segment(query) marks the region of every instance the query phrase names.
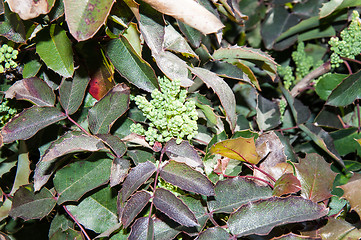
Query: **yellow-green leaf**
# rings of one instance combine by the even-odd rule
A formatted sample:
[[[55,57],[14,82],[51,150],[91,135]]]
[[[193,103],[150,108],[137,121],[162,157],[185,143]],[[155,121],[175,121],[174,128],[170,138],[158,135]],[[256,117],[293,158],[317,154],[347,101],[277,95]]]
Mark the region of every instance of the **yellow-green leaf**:
[[[254,137],[250,138],[246,138],[240,137],[239,138],[226,140],[219,142],[215,144],[211,147],[210,152],[214,154],[219,154],[226,157],[233,159],[244,161],[246,161],[250,163],[257,164],[260,160],[260,158],[257,153],[255,144]]]

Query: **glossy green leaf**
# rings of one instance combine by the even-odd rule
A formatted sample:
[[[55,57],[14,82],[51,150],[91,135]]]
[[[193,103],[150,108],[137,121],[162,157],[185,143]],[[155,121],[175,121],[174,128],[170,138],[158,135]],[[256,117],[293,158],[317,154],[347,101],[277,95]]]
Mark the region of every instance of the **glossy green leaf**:
[[[190,43],[193,47],[198,48],[200,45],[202,41],[203,34],[201,32],[178,20],[177,22],[180,30],[186,37]]]
[[[186,205],[178,198],[174,194],[167,190],[161,188],[157,188],[154,195],[153,202],[156,208],[167,215],[169,217],[182,225],[189,227],[194,227],[199,225],[194,215]]]
[[[260,129],[264,131],[267,130],[277,127],[281,122],[280,121],[280,114],[278,104],[269,100],[265,98],[260,95],[258,95],[257,108],[257,116],[256,120],[258,125]]]
[[[297,124],[305,123],[310,117],[311,115],[311,113],[308,107],[307,107],[299,100],[295,98],[293,98],[289,91],[283,88],[281,88],[282,92],[285,97],[292,112],[292,114]]]
[[[153,70],[148,63],[143,60],[135,51],[129,43],[124,37],[120,37],[119,39],[115,39],[110,41],[106,46],[106,53],[108,57],[118,72],[131,83],[140,88],[146,91],[150,92],[157,88],[158,84],[157,79]]]
[[[142,46],[143,41],[140,36],[140,32],[136,23],[131,22],[127,28],[124,32],[123,36],[127,39],[139,56],[143,55],[142,54],[142,50],[143,44]]]
[[[42,155],[41,161],[47,162],[52,161],[61,156],[72,153],[86,151],[95,152],[105,148],[105,146],[101,140],[93,136],[85,134],[81,132],[74,131],[72,132],[68,132],[52,143],[43,156]]]
[[[236,59],[247,60],[259,61],[263,63],[260,65],[262,69],[266,70],[266,72],[269,72],[270,77],[274,80],[276,76],[275,75],[277,71],[277,65],[278,65],[270,55],[257,49],[246,47],[231,47],[227,48],[221,48],[217,50],[213,53],[213,57],[218,60]]]
[[[327,224],[319,230],[319,233],[323,240],[324,239],[335,239],[339,240],[356,239],[360,239],[361,237],[361,231],[358,229],[353,225],[347,222],[343,219],[342,218],[338,219],[333,218],[329,218]]]
[[[57,171],[53,180],[55,189],[56,189],[59,195],[58,200],[58,205],[68,201],[76,201],[80,199],[84,194],[104,184],[109,181],[111,164],[112,161],[109,159],[100,159],[95,161],[89,161],[85,160],[72,163]]]
[[[239,208],[236,212],[231,215],[227,223],[232,234],[236,235],[238,237],[254,234],[268,234],[274,227],[288,223],[308,221],[320,218],[326,215],[328,211],[325,207],[304,198],[291,196],[293,197],[282,198],[274,197],[245,204]]]
[[[356,128],[349,128],[347,129],[343,129],[330,133],[330,135],[334,141],[335,148],[337,151],[341,156],[345,156],[346,154],[358,152],[357,153],[360,157],[361,155],[361,145],[355,140],[357,139],[361,139],[361,133],[358,133]]]
[[[301,194],[305,197],[315,202],[319,202],[324,200],[330,198],[334,180],[337,174],[331,170],[329,165],[322,157],[317,154],[311,153],[313,154],[307,154],[305,158],[300,160],[300,164],[294,164],[297,171],[297,177],[300,181],[301,185]]]
[[[154,221],[154,239],[161,240],[166,240],[173,239],[181,232],[169,226],[168,224],[157,218],[156,218],[152,221]]]
[[[207,210],[200,199],[196,199],[195,197],[184,195],[178,196],[178,198],[189,208],[196,218],[199,225],[199,226],[194,227],[190,227],[180,226],[175,229],[178,230],[186,232],[188,235],[192,236],[197,234],[204,228],[202,227],[206,225],[206,223],[209,219],[208,212]]]
[[[297,24],[299,20],[297,16],[288,12],[287,9],[282,6],[277,6],[269,10],[262,24],[261,33],[264,44],[267,49],[272,49],[280,35],[291,27]],[[288,45],[291,45],[297,39],[293,39],[295,40]]]
[[[3,143],[9,143],[18,140],[25,140],[30,138],[36,134],[40,130],[50,125],[66,118],[65,114],[61,112],[61,111],[54,107],[43,107],[33,106],[33,107],[26,109],[17,115],[2,128],[1,132]],[[38,117],[41,116],[41,118]]]
[[[57,201],[55,197],[48,189],[44,188],[38,193],[34,193],[34,190],[32,184],[28,184],[30,185],[25,185],[20,187],[15,193],[11,210],[9,214],[11,217],[15,218],[19,217],[25,220],[34,219],[41,219],[48,215],[52,210],[55,206]]]
[[[156,166],[152,163],[148,161],[143,163],[139,163],[136,167],[132,168],[130,172],[127,177],[123,183],[121,191],[120,190],[122,197],[121,201],[124,203],[133,193],[135,191],[146,181],[151,177],[156,170]]]
[[[81,41],[87,40],[95,35],[95,34],[105,22],[108,16],[112,6],[115,1],[113,0],[98,1],[94,0],[64,0],[65,14],[66,21],[69,27],[69,30],[76,40]]]
[[[113,187],[119,184],[124,181],[124,180],[127,175],[130,168],[130,161],[126,159],[120,158],[116,157],[118,158],[114,158],[111,169],[110,182],[110,186]]]
[[[149,161],[155,163],[156,161],[152,153],[142,150],[138,149],[136,150],[129,150],[127,151],[127,155],[131,158],[134,164],[137,165],[140,163],[145,163],[143,162]]]
[[[211,66],[210,70],[215,73],[222,77],[225,77],[238,80],[241,81],[248,82],[250,83],[249,79],[245,79],[244,76],[244,72],[238,67],[228,62],[219,61],[215,61],[207,64],[207,65]]]
[[[181,86],[186,87],[190,87],[193,83],[193,81],[189,79],[188,74],[189,76],[189,72],[187,63],[183,60],[174,54],[170,52],[166,51],[163,51],[156,55],[154,55],[154,57],[158,66],[162,71],[168,78],[173,80],[176,79],[181,81]]]
[[[344,106],[348,105],[352,103],[357,99],[361,99],[361,70],[356,73],[351,75],[343,80],[332,92],[329,96],[326,104],[334,106]]]
[[[231,237],[231,236],[227,231],[220,227],[212,227],[214,228],[209,228],[204,231],[198,236],[197,240],[208,240],[225,239],[230,239]]]
[[[34,78],[23,79],[14,83],[6,92],[5,95],[6,98],[14,98],[14,97],[18,100],[27,100],[41,107],[45,106],[52,107],[55,103],[56,97],[52,89],[48,86],[46,82],[38,78],[34,77]]]
[[[257,164],[261,159],[258,154],[256,150],[256,147],[254,137],[249,138],[239,137],[238,138],[225,140],[217,143],[213,145],[210,149],[210,153],[215,154],[219,154],[225,157],[242,161],[245,161],[250,163]]]
[[[219,213],[223,212],[226,213],[230,213],[242,205],[249,202],[267,198],[272,196],[272,190],[268,187],[264,187],[258,186],[254,181],[248,180],[244,178],[237,177],[235,178],[231,178],[222,181],[218,181],[215,186],[215,200],[208,201],[207,205],[210,211],[215,213]]]
[[[144,1],[139,7],[139,13],[140,17],[139,22],[139,27],[143,37],[145,41],[151,50],[153,54],[158,54],[163,51],[163,44],[165,32],[165,24],[163,14],[153,8]]]
[[[32,59],[32,60],[24,64],[23,73],[22,71],[23,77],[24,78],[28,78],[35,77],[39,71],[42,65],[41,62],[40,63],[38,59]]]
[[[196,53],[193,50],[188,44],[186,40],[180,33],[176,31],[172,25],[168,25],[165,29],[165,33],[163,45],[166,50],[175,51],[173,52],[180,53],[187,57],[197,57]]]
[[[323,3],[323,5],[320,10],[319,15],[320,18],[323,18],[329,16],[329,15],[337,10],[350,7],[359,6],[361,3],[361,1],[359,0],[330,0],[329,2]]]
[[[59,85],[59,90],[60,102],[63,108],[68,115],[71,115],[75,113],[81,105],[83,101],[88,84],[90,80],[88,74],[81,68],[76,70],[73,79],[68,79],[64,78],[60,86]]]
[[[192,167],[199,167],[203,166],[202,160],[193,146],[187,141],[183,141],[179,144],[177,144],[175,139],[170,139],[172,140],[168,141],[164,147],[164,151],[170,159],[174,160],[178,162],[184,163]]]
[[[54,233],[60,230],[60,231],[64,231],[68,229],[73,227],[73,222],[69,219],[67,218],[65,214],[61,214],[57,213],[53,219],[52,219],[48,235],[49,239]]]
[[[179,163],[175,161],[170,161],[164,166],[163,166],[160,172],[160,176],[166,181],[174,185],[179,187],[184,190],[201,194],[207,196],[214,196],[214,189],[213,185],[209,179],[205,176],[187,165],[183,163]]]
[[[236,127],[236,122],[237,118],[235,110],[236,102],[234,93],[225,81],[214,73],[204,68],[195,67],[191,69],[192,73],[196,75],[206,84],[208,88],[212,88],[219,98],[224,109],[226,113],[227,120],[229,123],[232,131],[234,131],[235,125]]]
[[[320,78],[317,82],[316,87],[315,89],[317,94],[318,94],[321,99],[326,100],[332,92],[332,90],[336,88],[338,84],[342,82],[342,80],[346,78],[348,76],[345,74],[340,74],[334,73],[336,74],[328,74],[320,77]]]
[[[36,51],[48,67],[59,74],[64,77],[72,77],[74,70],[74,66],[72,46],[71,42],[67,36],[65,30],[53,23],[50,27],[46,28],[39,33],[37,37],[39,41],[36,45]]]
[[[3,18],[5,19],[0,22],[0,36],[2,36],[8,39],[9,40],[19,43],[25,43],[26,41],[26,36],[25,27],[22,20],[21,20],[17,14],[12,12],[9,8],[7,4],[4,4],[4,13]]]
[[[9,213],[12,207],[12,202],[8,197],[2,204],[0,207],[0,221],[1,221],[9,216]]]
[[[97,134],[96,136],[102,140],[103,140],[103,142],[109,146],[118,158],[122,157],[125,153],[127,149],[127,148],[124,142],[120,140],[120,138],[114,135],[108,134]]]
[[[153,219],[148,217],[141,217],[143,218],[138,218],[132,226],[130,236],[129,234],[128,240],[153,240],[154,238],[154,226]]]
[[[93,134],[106,134],[110,132],[111,127],[117,119],[123,115],[128,109],[129,105],[129,101],[130,89],[124,84],[118,84],[112,89],[90,109],[88,115],[89,127]]]
[[[122,212],[121,221],[125,229],[126,228],[130,225],[130,224],[148,203],[151,198],[151,194],[145,191],[139,191],[134,194],[126,203]]]
[[[322,128],[310,123],[306,123],[308,124],[303,124],[299,125],[300,129],[304,131],[317,145],[325,151],[342,166],[344,166],[344,164],[341,158],[341,157],[335,148],[333,141],[333,140],[329,134],[329,133],[322,129]]]
[[[84,227],[92,230],[98,233],[104,232],[118,223],[117,211],[116,206],[116,198],[114,193],[111,188],[107,187],[98,191],[82,200],[78,205],[66,205],[66,207],[72,214]]]
[[[18,188],[23,185],[29,184],[29,178],[31,173],[29,156],[29,152],[26,145],[25,141],[20,141],[19,148],[19,153],[18,158],[16,175],[11,192],[10,193],[12,196]]]

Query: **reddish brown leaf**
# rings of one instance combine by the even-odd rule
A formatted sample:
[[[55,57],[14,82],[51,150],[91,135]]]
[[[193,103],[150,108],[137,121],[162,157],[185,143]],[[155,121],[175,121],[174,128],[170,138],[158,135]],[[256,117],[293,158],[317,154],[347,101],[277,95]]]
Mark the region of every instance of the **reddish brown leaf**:
[[[343,197],[347,199],[350,203],[353,210],[354,210],[359,214],[357,215],[361,216],[361,187],[360,189],[361,183],[361,174],[355,173],[351,178],[348,183],[340,187],[344,190],[344,194]]]
[[[281,196],[287,194],[296,193],[301,190],[301,184],[299,180],[291,173],[287,173],[283,175],[276,181],[273,191],[273,195],[276,196]]]
[[[334,180],[336,176],[335,172],[331,171],[330,166],[320,155],[313,153],[307,154],[305,158],[301,160],[299,164],[295,164],[298,179],[300,180],[302,189],[301,190],[302,195],[311,200],[315,202],[322,201],[332,196],[330,192],[331,192]]]

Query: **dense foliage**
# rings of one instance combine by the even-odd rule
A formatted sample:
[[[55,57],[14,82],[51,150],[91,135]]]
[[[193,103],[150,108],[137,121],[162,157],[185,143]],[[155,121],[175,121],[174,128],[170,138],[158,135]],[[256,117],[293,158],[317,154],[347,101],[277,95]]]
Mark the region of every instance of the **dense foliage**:
[[[359,102],[361,97],[361,21],[359,16],[361,0],[305,0],[301,1],[215,0],[102,0],[9,0],[0,2],[0,80],[1,94],[0,117],[0,239],[162,239],[360,239],[361,193],[361,118]]]

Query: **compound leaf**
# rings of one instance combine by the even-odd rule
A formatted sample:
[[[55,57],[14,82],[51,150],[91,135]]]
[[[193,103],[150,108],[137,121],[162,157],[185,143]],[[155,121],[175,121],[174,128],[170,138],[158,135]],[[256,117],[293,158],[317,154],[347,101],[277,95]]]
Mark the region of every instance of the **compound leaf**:
[[[125,229],[126,228],[127,228],[134,219],[142,210],[144,208],[151,198],[151,194],[145,191],[139,191],[134,194],[126,203],[122,212],[121,221]]]
[[[154,238],[154,226],[153,219],[148,217],[141,217],[143,218],[138,218],[133,225],[132,225],[130,234],[128,240],[153,240]]]

